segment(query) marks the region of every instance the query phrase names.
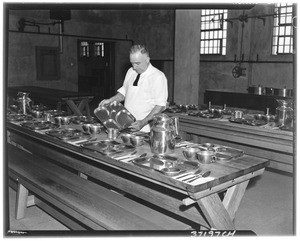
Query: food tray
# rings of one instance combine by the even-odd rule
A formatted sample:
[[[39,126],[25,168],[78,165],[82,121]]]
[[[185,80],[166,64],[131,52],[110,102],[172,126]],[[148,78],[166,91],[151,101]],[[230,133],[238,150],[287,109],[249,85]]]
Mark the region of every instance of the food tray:
[[[121,103],[117,102],[112,102],[111,104],[100,107],[94,110],[94,113],[97,118],[101,121],[106,128],[115,128],[119,130],[119,131],[128,128],[135,120],[135,118]]]
[[[95,118],[90,116],[74,116],[73,118],[72,116],[71,122],[75,124],[81,124],[90,123],[92,124],[97,122]]]
[[[128,146],[115,141],[105,140],[101,141],[99,141],[95,142],[82,144],[81,147],[88,150],[101,153],[101,154],[105,155],[109,155],[119,153],[123,153],[130,152],[135,149],[133,146]]]
[[[161,158],[152,156],[154,157],[145,157],[137,158],[132,161],[133,164],[152,170],[160,171],[166,175],[176,175],[182,172],[194,170],[199,168],[199,163],[188,161],[184,161],[179,159],[173,160],[165,158]]]
[[[85,133],[79,130],[71,128],[66,128],[68,129],[52,130],[45,132],[47,135],[58,138],[58,139],[66,141],[73,140],[86,139],[90,137],[90,134]]]
[[[26,115],[22,114],[11,114],[7,115],[7,120],[9,121],[18,122],[25,121],[29,121],[33,120],[33,117],[31,116]]]
[[[204,149],[212,151],[216,152],[215,153],[216,159],[220,161],[230,161],[230,160],[238,158],[244,155],[244,151],[243,151],[239,149],[229,147],[221,145],[210,143],[202,143],[204,144],[199,144],[198,147]]]
[[[267,124],[268,123],[264,120],[253,119],[239,118],[235,118],[233,117],[228,120],[233,123],[244,124],[254,126],[259,126]]]
[[[21,123],[21,126],[32,130],[39,130],[54,129],[59,127],[59,125],[51,123],[52,122],[46,121],[29,121]]]

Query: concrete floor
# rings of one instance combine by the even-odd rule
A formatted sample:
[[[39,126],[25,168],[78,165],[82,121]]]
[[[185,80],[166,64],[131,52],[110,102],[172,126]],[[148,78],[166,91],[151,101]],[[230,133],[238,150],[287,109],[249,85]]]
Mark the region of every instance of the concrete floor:
[[[235,222],[237,230],[251,230],[260,236],[294,236],[293,226],[294,220],[293,221],[294,209],[293,204],[294,200],[293,179],[292,177],[285,175],[268,171],[265,171],[263,175],[252,179],[249,184],[236,216]],[[69,230],[66,227],[38,208],[34,206],[27,209],[26,217],[17,221],[14,217],[14,206],[16,194],[11,188],[9,191],[9,208],[10,230]]]

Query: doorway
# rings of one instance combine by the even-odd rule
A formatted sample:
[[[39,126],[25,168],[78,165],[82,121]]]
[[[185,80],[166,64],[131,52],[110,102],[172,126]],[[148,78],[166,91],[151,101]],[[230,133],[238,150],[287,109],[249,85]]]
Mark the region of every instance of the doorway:
[[[77,43],[78,55],[78,92],[81,93],[94,95],[95,99],[99,100],[111,97],[114,93],[114,43],[94,40],[79,39]]]

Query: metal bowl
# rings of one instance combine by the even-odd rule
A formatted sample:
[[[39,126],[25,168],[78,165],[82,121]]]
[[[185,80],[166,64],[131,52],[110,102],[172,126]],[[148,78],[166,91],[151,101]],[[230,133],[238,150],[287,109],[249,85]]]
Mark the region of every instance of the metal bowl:
[[[54,119],[55,124],[61,125],[62,123],[61,122],[62,116],[55,116]]]
[[[256,120],[262,120],[264,117],[264,115],[262,114],[255,114],[254,117]]]
[[[265,115],[263,116],[263,120],[265,120],[267,122],[271,122],[275,121],[275,116],[273,115]]]
[[[189,147],[187,148],[182,151],[185,158],[190,161],[196,161],[197,159],[197,152],[198,152],[202,149],[194,147],[193,147]]]
[[[90,132],[90,128],[91,124],[89,123],[84,123],[82,126],[83,131],[89,133]]]
[[[90,124],[89,129],[90,133],[93,134],[99,134],[101,132],[102,126],[100,123],[96,123],[94,124]]]
[[[43,115],[43,111],[39,110],[32,110],[32,115],[36,118],[41,118]]]
[[[128,133],[125,133],[120,136],[120,137],[122,140],[124,144],[131,144],[130,137],[131,139],[132,135]]]
[[[62,125],[66,125],[70,124],[71,118],[72,117],[66,116],[62,116],[61,119],[61,123]]]
[[[139,146],[143,145],[144,141],[144,137],[140,136],[138,136],[132,135],[130,138],[130,142],[133,146],[137,147],[135,146]]]

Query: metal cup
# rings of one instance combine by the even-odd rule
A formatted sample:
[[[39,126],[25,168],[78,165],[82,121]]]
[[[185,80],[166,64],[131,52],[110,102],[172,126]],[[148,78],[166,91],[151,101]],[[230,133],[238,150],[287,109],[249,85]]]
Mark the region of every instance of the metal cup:
[[[44,112],[43,116],[45,121],[53,122],[52,121],[52,117],[51,113],[47,112]]]
[[[118,133],[118,129],[112,128],[108,128],[108,139],[113,140],[115,140],[117,137]]]
[[[243,116],[243,112],[238,110],[237,109],[234,113],[234,118],[236,119],[244,117]]]
[[[205,164],[209,164],[215,162],[216,160],[215,152],[213,151],[199,151],[201,152],[197,152],[197,158],[200,163]]]

